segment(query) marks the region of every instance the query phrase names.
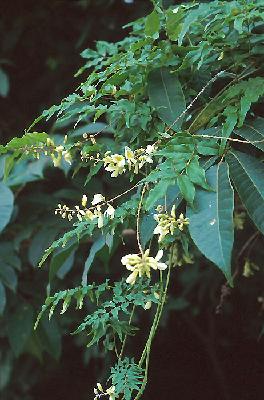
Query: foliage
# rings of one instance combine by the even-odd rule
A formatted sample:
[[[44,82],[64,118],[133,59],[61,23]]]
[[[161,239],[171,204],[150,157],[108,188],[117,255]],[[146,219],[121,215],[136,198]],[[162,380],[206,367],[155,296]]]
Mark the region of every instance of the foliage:
[[[81,52],[86,64],[76,73],[84,79],[76,91],[65,98],[60,103],[43,112],[21,138],[12,139],[6,146],[1,146],[0,151],[4,156],[4,173],[5,183],[1,183],[3,190],[10,191],[5,185],[12,179],[12,167],[21,163],[40,163],[47,158],[74,182],[73,177],[81,177],[76,191],[57,191],[51,199],[42,199],[44,208],[55,208],[54,197],[60,201],[50,222],[59,226],[51,238],[48,220],[42,229],[39,240],[46,236],[44,256],[42,243],[38,243],[38,253],[31,247],[30,262],[41,267],[49,261],[49,283],[47,297],[34,328],[40,323],[46,329],[44,314],[48,309],[50,318],[59,302],[63,301],[61,314],[65,313],[74,298],[78,309],[86,308],[88,313],[79,324],[74,334],[86,333],[88,347],[103,339],[104,349],[115,352],[117,363],[110,373],[111,387],[105,391],[99,383],[95,389],[95,398],[107,396],[111,399],[140,399],[147,383],[150,354],[153,340],[161,320],[170,281],[176,267],[192,263],[203,256],[221,269],[230,287],[239,273],[234,267],[236,254],[240,255],[244,248],[234,240],[235,225],[243,227],[236,214],[246,211],[256,229],[263,233],[264,194],[263,189],[263,119],[258,116],[258,106],[262,105],[264,93],[262,34],[264,14],[263,1],[238,0],[229,2],[214,1],[209,4],[184,4],[164,9],[159,2],[153,2],[154,8],[150,15],[130,23],[131,34],[117,43],[97,42],[96,49]],[[99,259],[106,265],[120,246],[128,229],[137,241],[137,249],[131,254],[124,255],[118,264],[126,267],[130,274],[120,281],[112,273],[103,284],[91,283],[91,269]],[[134,335],[136,328],[131,323],[140,312],[149,310],[153,302],[157,304],[148,337],[138,362],[123,356],[129,336]],[[86,247],[88,239],[91,243],[89,255],[78,264],[84,268],[76,287],[50,294],[56,277],[62,277],[73,267],[76,249]],[[18,316],[25,342],[17,345],[15,323],[9,328],[9,339],[16,355],[21,352],[31,329],[33,318],[33,309],[26,305]],[[5,286],[13,290],[16,286],[16,273],[10,273],[10,261],[6,261],[7,267],[0,290],[2,312],[5,305]],[[66,136],[30,132],[42,118],[48,119],[55,118],[54,130]],[[13,205],[12,194],[3,206],[10,210],[0,220],[3,229],[9,221]],[[251,276],[259,267],[247,259],[243,276]],[[92,185],[94,177],[100,177],[103,183],[99,188]],[[29,233],[21,231],[22,239],[32,236],[34,224]],[[254,239],[255,231],[246,246]]]

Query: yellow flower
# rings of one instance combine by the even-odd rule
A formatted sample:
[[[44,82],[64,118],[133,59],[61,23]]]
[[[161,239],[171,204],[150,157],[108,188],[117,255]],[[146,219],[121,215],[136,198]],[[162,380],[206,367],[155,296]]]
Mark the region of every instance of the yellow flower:
[[[88,209],[85,213],[85,215],[86,219],[91,220],[93,220],[95,217],[96,219],[96,217],[91,210]]]
[[[87,197],[85,194],[82,196],[82,202],[81,203],[83,207],[86,207],[88,198]]]

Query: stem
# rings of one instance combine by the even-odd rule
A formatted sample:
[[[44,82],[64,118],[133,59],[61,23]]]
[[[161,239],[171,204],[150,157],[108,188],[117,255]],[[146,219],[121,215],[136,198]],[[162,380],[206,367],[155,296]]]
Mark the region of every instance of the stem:
[[[170,279],[172,263],[172,259],[173,247],[172,247],[170,252],[168,272],[167,275],[164,289],[162,292],[162,296],[161,301],[157,308],[156,312],[146,344],[143,351],[139,363],[141,367],[145,359],[145,373],[142,385],[137,395],[134,400],[139,400],[143,393],[145,389],[147,383],[148,377],[149,362],[151,347],[154,338],[156,333],[163,310],[166,299],[168,287]],[[161,284],[162,282],[162,273],[161,275]]]
[[[128,334],[126,334],[123,342],[122,345],[120,353],[118,357],[118,359],[121,359],[124,351],[125,346],[127,339]],[[129,321],[129,325],[131,324],[135,309],[135,304],[134,304],[131,312]]]
[[[140,213],[142,206],[144,195],[144,194],[146,190],[147,185],[146,183],[143,187],[141,194],[141,195],[137,212],[136,229],[137,241],[140,252],[143,256],[143,251],[140,240],[140,232],[139,228],[140,218]]]

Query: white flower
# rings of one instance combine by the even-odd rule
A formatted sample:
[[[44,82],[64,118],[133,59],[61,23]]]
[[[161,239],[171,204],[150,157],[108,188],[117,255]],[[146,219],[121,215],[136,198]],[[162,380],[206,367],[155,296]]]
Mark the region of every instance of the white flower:
[[[132,272],[126,280],[127,283],[134,284],[138,276],[141,277],[145,275],[150,279],[150,272],[151,268],[155,270],[159,269],[160,270],[164,270],[167,268],[167,264],[159,262],[163,255],[163,250],[158,251],[156,258],[149,256],[149,248],[141,255],[137,254],[129,254],[121,258],[121,263],[126,266],[127,269]]]
[[[146,310],[150,309],[152,304],[151,301],[149,301],[145,304],[144,309]]]
[[[104,391],[102,386],[101,383],[97,383],[97,387],[99,391],[103,392]]]
[[[115,218],[114,217],[115,212],[115,208],[110,204],[109,203],[107,210],[106,208],[105,215],[107,216],[111,219]]]
[[[71,166],[72,162],[72,157],[69,151],[63,151],[62,153],[62,157],[63,156],[65,161],[68,162]]]
[[[106,390],[106,394],[109,395],[109,400],[114,400],[115,398],[115,386],[112,386]]]
[[[103,159],[105,167],[105,170],[109,172],[112,172],[111,176],[114,177],[116,177],[124,172],[125,172],[125,163],[126,163],[125,159],[122,155],[116,154],[115,154],[111,156],[108,155]]]
[[[155,264],[156,268],[153,267],[155,266],[152,266],[152,268],[161,270],[165,270],[167,268],[167,264],[165,263],[159,262],[163,256],[163,250],[159,250],[155,258],[155,262],[152,263]],[[153,258],[151,257],[150,257],[148,258]]]
[[[99,229],[101,229],[103,227],[104,223],[103,215],[101,213],[98,217],[98,219],[97,224]]]
[[[148,154],[152,154],[155,150],[155,146],[153,145],[147,145],[146,149],[146,153]]]
[[[105,200],[105,197],[100,194],[95,194],[94,196],[91,204],[94,205],[98,204]]]

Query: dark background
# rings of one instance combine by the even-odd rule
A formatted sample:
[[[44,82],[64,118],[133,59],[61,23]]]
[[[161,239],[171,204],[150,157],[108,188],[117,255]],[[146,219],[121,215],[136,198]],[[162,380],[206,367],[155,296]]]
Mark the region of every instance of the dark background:
[[[263,315],[257,298],[263,291],[263,285],[257,276],[248,280],[240,278],[239,284],[226,298],[220,314],[216,314],[215,310],[220,301],[221,287],[224,282],[221,274],[206,263],[202,263],[196,268],[204,275],[203,284],[200,278],[195,277],[196,285],[191,285],[192,277],[186,272],[177,271],[177,279],[171,289],[171,297],[181,294],[189,288],[184,296],[189,300],[190,307],[171,304],[153,346],[151,361],[149,384],[144,399],[223,400],[254,400],[263,399],[263,338],[259,336]],[[72,77],[82,63],[79,53],[87,47],[93,47],[96,40],[116,41],[124,37],[128,31],[121,27],[136,18],[146,15],[152,8],[149,0],[135,0],[131,3],[119,0],[66,0],[0,0],[0,65],[7,74],[10,82],[10,89],[6,98],[0,97],[0,142],[4,143],[13,136],[20,136],[42,110],[58,102],[81,82]],[[112,361],[107,359],[94,359],[84,367],[82,348],[75,345],[71,337],[66,336],[63,341],[63,349],[61,359],[57,362],[48,357],[42,364],[35,360],[31,366],[31,371],[37,370],[41,373],[25,392],[23,399],[50,400],[60,400],[92,398],[91,389],[104,364]],[[24,354],[17,364],[17,374],[23,378],[23,369],[27,362]],[[134,347],[142,344],[139,338]],[[13,400],[15,395],[11,394],[7,399]]]

